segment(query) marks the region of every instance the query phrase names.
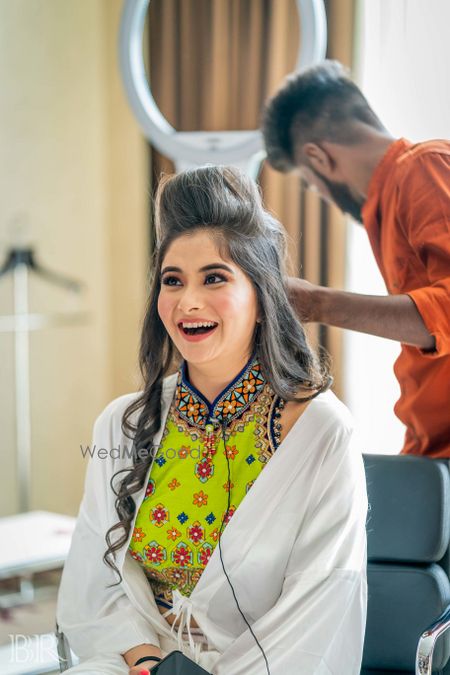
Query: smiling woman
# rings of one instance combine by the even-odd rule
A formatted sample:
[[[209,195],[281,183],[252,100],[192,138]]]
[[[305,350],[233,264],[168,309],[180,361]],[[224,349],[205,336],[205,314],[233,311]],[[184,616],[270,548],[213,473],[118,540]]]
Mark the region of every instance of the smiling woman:
[[[99,417],[94,428],[94,442],[106,447],[132,439],[136,452],[130,458],[101,465],[94,457],[89,466],[85,493],[72,549],[63,575],[57,619],[82,662],[73,673],[136,673],[178,648],[214,675],[252,675],[290,673],[305,675],[359,675],[366,613],[366,491],[361,456],[352,444],[352,424],[347,410],[328,389],[331,379],[307,343],[304,332],[289,303],[285,283],[285,238],[280,224],[264,209],[256,185],[234,168],[207,166],[163,179],[156,198],[158,240],[140,350],[143,391],[114,400]]]
[[[231,260],[224,260],[213,236],[205,228],[176,239],[169,248],[164,259],[161,277],[161,288],[158,301],[158,312],[173,343],[188,364],[190,381],[212,401],[229,381],[230,375],[239,372],[247,362],[252,352],[258,316],[258,305],[256,291],[250,280],[238,265]]]

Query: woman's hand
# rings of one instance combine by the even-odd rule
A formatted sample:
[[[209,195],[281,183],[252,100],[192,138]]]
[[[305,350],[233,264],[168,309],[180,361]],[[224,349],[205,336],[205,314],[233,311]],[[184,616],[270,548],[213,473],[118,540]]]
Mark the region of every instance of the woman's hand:
[[[157,665],[158,662],[149,660],[149,661],[143,663],[138,665],[139,666],[134,666],[129,669],[129,675],[149,675],[150,669]]]
[[[129,675],[140,675],[145,671],[149,672],[159,661],[152,660],[144,661],[136,666],[132,665],[138,660],[144,657],[153,657],[151,656],[162,658],[162,653],[160,648],[154,645],[147,645],[143,644],[131,649],[122,655],[129,667]]]

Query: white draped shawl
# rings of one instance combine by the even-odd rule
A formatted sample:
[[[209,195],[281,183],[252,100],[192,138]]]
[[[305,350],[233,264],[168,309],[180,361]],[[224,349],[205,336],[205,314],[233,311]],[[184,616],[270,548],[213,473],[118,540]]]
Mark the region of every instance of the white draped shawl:
[[[330,391],[315,398],[301,415],[244,498],[222,534],[221,545],[224,563],[242,610],[266,654],[271,675],[360,675],[367,597],[366,576],[366,525],[367,501],[364,470],[360,451],[352,442],[352,420],[346,408]],[[115,559],[124,579],[120,586],[106,587],[118,579],[102,561],[106,532],[117,520],[110,480],[115,472],[132,464],[125,452],[109,452],[113,448],[122,450],[132,442],[120,431],[123,411],[138,394],[128,394],[111,402],[95,422],[92,448],[108,450],[104,459],[94,454],[87,471],[85,490],[71,547],[59,591],[57,621],[81,661],[104,655],[120,654],[142,643],[159,645],[171,636],[171,629],[158,610],[143,571],[124,546]],[[217,546],[189,599],[175,592],[175,612],[185,621],[192,615],[207,637],[210,650],[201,652],[184,641],[183,651],[215,675],[261,675],[267,672],[262,653],[240,614],[220,562]],[[161,428],[153,443],[159,443],[176,386],[176,374],[164,380]],[[145,486],[135,497],[138,510],[145,494]]]

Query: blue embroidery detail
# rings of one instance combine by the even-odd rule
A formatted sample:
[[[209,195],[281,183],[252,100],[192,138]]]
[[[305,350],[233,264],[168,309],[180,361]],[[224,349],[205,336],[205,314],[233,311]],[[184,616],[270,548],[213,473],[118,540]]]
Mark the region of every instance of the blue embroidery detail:
[[[178,377],[176,396],[176,405],[178,414],[189,424],[198,428],[204,429],[209,420],[213,419],[222,424],[226,422],[228,424],[241,416],[243,412],[247,410],[265,386],[266,382],[255,354],[254,354],[243,369],[216,399],[210,405],[198,390],[188,382],[187,365],[185,361],[182,365]],[[246,390],[244,386],[244,380],[251,380],[253,384],[251,390]]]
[[[183,524],[188,520],[188,516],[187,516],[184,511],[177,516],[177,518],[181,524]]]
[[[206,515],[205,519],[208,523],[210,526],[216,519],[216,518],[212,512],[207,516]]]

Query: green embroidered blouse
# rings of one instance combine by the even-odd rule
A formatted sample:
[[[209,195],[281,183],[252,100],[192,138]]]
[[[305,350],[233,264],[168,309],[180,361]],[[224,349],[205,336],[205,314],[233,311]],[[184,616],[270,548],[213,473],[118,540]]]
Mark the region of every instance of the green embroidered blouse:
[[[253,357],[243,370],[211,404],[188,382],[186,364],[179,371],[175,396],[169,412],[164,432],[151,472],[144,499],[137,515],[130,545],[131,555],[142,564],[150,582],[157,604],[167,608],[172,607],[172,590],[176,588],[186,596],[190,595],[205,568],[223,530],[279,444],[280,427],[278,420],[283,403],[265,380],[257,359]],[[227,515],[229,497],[230,507]]]

